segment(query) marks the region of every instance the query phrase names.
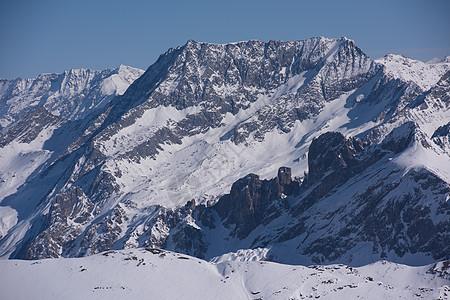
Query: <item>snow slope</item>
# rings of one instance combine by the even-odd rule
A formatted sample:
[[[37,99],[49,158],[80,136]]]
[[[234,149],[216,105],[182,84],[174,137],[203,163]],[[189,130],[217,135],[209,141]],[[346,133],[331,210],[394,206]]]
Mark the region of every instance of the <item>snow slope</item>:
[[[34,261],[4,260],[0,261],[0,287],[2,298],[9,299],[176,299],[304,299],[312,298],[329,299],[410,299],[414,298],[445,299],[450,294],[448,266],[448,261],[421,267],[413,267],[381,261],[359,268],[353,268],[342,265],[312,266],[302,266],[286,265],[262,261],[223,261],[219,263],[212,263],[188,256],[153,248],[113,251],[83,258],[59,259],[49,259]]]

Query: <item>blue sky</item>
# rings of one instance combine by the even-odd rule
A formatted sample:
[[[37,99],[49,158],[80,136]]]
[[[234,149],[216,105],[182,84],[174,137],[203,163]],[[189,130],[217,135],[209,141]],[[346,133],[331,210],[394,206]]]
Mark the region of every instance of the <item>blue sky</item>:
[[[319,36],[336,37],[345,36],[352,39],[369,55],[374,58],[390,53],[403,54],[416,59],[427,60],[437,56],[450,55],[450,0],[353,0],[331,1],[319,0],[297,1],[285,0],[267,1],[263,0],[189,1],[167,0],[163,1],[115,0],[0,0],[0,78],[33,77],[40,73],[61,72],[66,69],[85,67],[95,69],[113,68],[123,64],[145,69],[169,48],[181,45],[190,39],[207,42],[222,43],[251,39],[272,40],[296,40]]]

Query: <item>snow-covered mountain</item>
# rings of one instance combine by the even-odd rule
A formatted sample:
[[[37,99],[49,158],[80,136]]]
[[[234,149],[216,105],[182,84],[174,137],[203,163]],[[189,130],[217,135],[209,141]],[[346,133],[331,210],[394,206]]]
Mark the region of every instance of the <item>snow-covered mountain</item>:
[[[434,299],[447,299],[450,292],[448,284],[449,278],[449,261],[418,267],[413,267],[382,261],[362,267],[354,268],[345,265],[309,266],[285,265],[264,261],[225,261],[212,263],[196,258],[154,248],[138,249],[106,252],[92,256],[81,258],[40,260],[36,262],[12,260],[0,260],[0,288],[5,299],[32,299],[37,297],[48,299],[215,299],[346,299],[413,299],[417,298]]]
[[[0,126],[5,129],[9,125],[17,122],[38,106],[42,106],[54,115],[59,116],[68,120],[74,120],[83,118],[92,113],[93,110],[102,108],[115,96],[123,94],[132,82],[143,74],[143,70],[122,65],[115,69],[108,69],[101,71],[86,69],[72,69],[63,73],[43,74],[31,79],[24,79],[20,78],[12,80],[8,80],[0,79]]]
[[[209,259],[238,249],[265,248],[269,259],[289,263],[342,263],[360,265],[383,259],[418,265],[450,258],[450,225],[448,201],[450,188],[449,132],[450,106],[449,64],[446,60],[424,63],[393,55],[374,61],[347,38],[331,39],[320,37],[301,41],[251,41],[228,44],[213,44],[188,41],[186,45],[168,50],[120,96],[107,100],[86,115],[77,115],[82,109],[64,113],[68,121],[62,122],[61,112],[49,106],[37,107],[20,120],[10,124],[0,140],[2,163],[2,181],[0,212],[3,237],[0,241],[0,255],[11,258],[33,258],[86,256],[108,250],[141,247],[159,247]]]

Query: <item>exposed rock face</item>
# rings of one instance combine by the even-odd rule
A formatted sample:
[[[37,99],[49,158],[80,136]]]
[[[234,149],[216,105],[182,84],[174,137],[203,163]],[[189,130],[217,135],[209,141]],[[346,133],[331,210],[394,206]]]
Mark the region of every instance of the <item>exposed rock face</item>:
[[[405,150],[410,144],[413,140],[416,126],[413,122],[407,122],[396,128],[383,140],[381,145],[383,149],[389,150],[395,153],[399,153]]]
[[[83,225],[86,225],[86,222],[91,219],[94,207],[92,203],[88,201],[81,188],[72,188],[63,194],[59,194],[55,197],[50,209],[46,223],[49,227],[46,231],[42,232],[38,238],[34,242],[27,250],[24,255],[24,259],[37,259],[44,252],[47,257],[61,257],[62,249],[61,245],[73,239],[82,232]],[[59,239],[54,240],[55,236]]]
[[[449,190],[445,183],[426,170],[408,172],[399,182],[388,184],[388,177],[381,178],[380,182],[371,186],[363,193],[354,198],[360,207],[359,211],[354,216],[346,217],[351,221],[332,235],[320,238],[311,243],[303,253],[315,256],[317,261],[322,261],[330,259],[335,259],[340,256],[360,242],[369,242],[373,245],[372,253],[385,259],[394,252],[398,257],[402,257],[406,254],[426,253],[435,259],[445,259],[448,255],[448,248],[446,244],[449,239],[448,233],[444,230],[448,225],[448,221],[440,219],[450,211],[442,198]],[[439,208],[431,211],[428,206],[420,203],[426,192],[431,192],[441,199],[438,203]],[[417,189],[413,192],[404,191],[399,194],[402,186],[419,182],[424,183],[427,189]],[[399,198],[390,196],[397,193]],[[350,237],[357,235],[356,239]]]
[[[445,151],[445,150],[450,148],[450,122],[445,125],[441,126],[433,133],[432,138],[435,143],[442,149]]]
[[[244,238],[254,229],[262,223],[267,222],[279,216],[279,206],[286,206],[282,196],[292,195],[299,192],[299,182],[291,180],[291,168],[283,167],[279,169],[277,177],[271,180],[260,180],[259,176],[254,174],[250,174],[234,183],[231,188],[230,194],[224,196],[214,205],[214,209],[218,212],[221,217],[226,220],[225,225],[236,224],[236,234],[240,239]]]
[[[59,123],[62,123],[62,121],[59,117],[55,116],[50,113],[42,106],[39,106],[33,110],[22,120],[14,124],[7,133],[2,133],[0,136],[0,147],[3,147],[14,140],[23,143],[29,143],[36,139],[38,135],[43,129],[45,127],[53,126]]]
[[[445,125],[441,126],[433,133],[432,138],[440,137],[444,137],[449,135],[450,133],[450,122]]]
[[[280,168],[279,168],[277,177],[279,189],[280,193],[283,194],[287,195],[298,194],[299,190],[298,191],[299,183],[300,182],[293,181],[292,178],[292,172],[291,168],[286,167],[282,167]]]
[[[363,143],[358,139],[352,138],[346,139],[341,133],[333,132],[328,132],[313,140],[309,149],[308,156],[308,165],[309,169],[308,180],[309,184],[311,185],[317,182],[327,175],[335,172],[339,170],[347,169],[351,172],[350,170],[355,169],[359,162],[355,157],[364,150]]]

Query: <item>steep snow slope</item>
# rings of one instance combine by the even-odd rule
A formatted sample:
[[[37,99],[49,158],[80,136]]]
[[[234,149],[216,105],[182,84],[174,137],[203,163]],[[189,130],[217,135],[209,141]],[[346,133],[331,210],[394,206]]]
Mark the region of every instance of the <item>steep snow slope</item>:
[[[1,260],[0,288],[4,297],[10,299],[28,299],[32,298],[53,299],[182,299],[304,299],[309,298],[332,299],[348,298],[379,299],[410,299],[418,297],[432,299],[444,299],[450,294],[448,261],[421,267],[411,267],[382,261],[359,268],[353,268],[342,265],[314,266],[309,267],[285,265],[261,261],[242,262],[234,261],[225,261],[217,264],[191,257],[157,249],[147,249],[120,251],[111,251],[85,258],[57,259],[34,261]]]

